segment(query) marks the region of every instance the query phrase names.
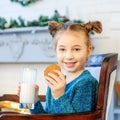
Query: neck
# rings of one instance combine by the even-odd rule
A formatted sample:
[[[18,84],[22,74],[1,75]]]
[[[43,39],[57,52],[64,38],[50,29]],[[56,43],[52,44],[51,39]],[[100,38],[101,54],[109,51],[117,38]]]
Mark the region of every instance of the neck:
[[[66,80],[68,84],[70,82],[79,76],[84,70],[85,69],[75,72],[66,72]]]

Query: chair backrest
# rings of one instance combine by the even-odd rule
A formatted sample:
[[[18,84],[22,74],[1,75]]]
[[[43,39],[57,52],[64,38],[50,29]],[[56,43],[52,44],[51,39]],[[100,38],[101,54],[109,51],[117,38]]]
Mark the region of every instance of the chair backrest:
[[[113,71],[117,68],[118,54],[112,53],[110,54],[106,54],[103,60],[101,67],[99,82],[98,97],[97,103],[96,110],[102,110],[102,120],[106,120],[105,119],[107,104],[108,95],[110,80],[110,76]]]
[[[109,90],[110,76],[113,70],[115,70],[117,65],[118,54],[116,53],[108,53],[110,54],[106,54],[102,55],[102,61],[98,64],[101,64],[101,67],[99,81],[98,98],[97,102],[96,111],[84,113],[80,113],[58,114],[46,114],[32,115],[28,115],[10,114],[1,114],[0,119],[1,120],[32,120],[32,119],[37,120],[39,119],[44,120],[62,120],[80,120],[99,120],[97,119],[105,120],[106,110],[107,106],[108,92]],[[7,96],[0,97],[0,101],[3,100],[7,100],[18,101],[18,96],[16,95],[5,95]],[[90,58],[88,65],[94,65],[96,64],[91,63],[91,59],[93,58]],[[45,98],[45,96],[39,97],[44,100]],[[13,98],[11,97],[9,96],[13,96]],[[101,63],[102,62],[102,65]]]
[[[117,68],[118,54],[116,53],[109,53],[107,54],[102,54],[92,55],[89,60],[86,66],[91,66],[96,67],[101,66],[99,80],[98,96],[97,104],[96,109],[97,110],[103,111],[102,112],[102,114],[103,120],[105,119],[107,104],[108,95],[110,80],[110,76],[113,71]]]

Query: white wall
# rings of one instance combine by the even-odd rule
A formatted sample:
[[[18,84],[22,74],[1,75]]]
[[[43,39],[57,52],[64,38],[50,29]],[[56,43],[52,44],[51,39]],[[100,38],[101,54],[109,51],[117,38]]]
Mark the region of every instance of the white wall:
[[[62,13],[61,14],[65,15],[66,9],[67,6],[65,0],[63,5],[63,2],[61,0],[55,1],[57,0],[52,0],[50,3],[49,0],[40,0],[37,2],[26,7],[21,6],[19,3],[15,3],[10,1],[11,0],[5,0],[1,2],[0,3],[1,10],[0,12],[0,16],[2,16],[9,20],[11,18],[18,18],[18,16],[20,16],[24,18],[26,19],[24,20],[32,20],[36,19],[41,15],[46,15],[50,16],[54,14],[53,13],[55,9],[60,9],[58,10]]]

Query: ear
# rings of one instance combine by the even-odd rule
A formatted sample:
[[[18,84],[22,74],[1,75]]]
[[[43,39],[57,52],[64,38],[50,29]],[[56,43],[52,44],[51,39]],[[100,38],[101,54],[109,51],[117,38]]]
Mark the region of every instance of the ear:
[[[56,46],[54,49],[55,57],[57,57],[57,55]]]
[[[92,45],[88,46],[88,58],[91,56],[93,49]]]

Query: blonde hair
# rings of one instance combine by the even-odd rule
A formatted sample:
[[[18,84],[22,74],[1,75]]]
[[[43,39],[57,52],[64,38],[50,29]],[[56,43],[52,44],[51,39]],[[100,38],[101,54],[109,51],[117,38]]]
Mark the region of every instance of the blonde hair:
[[[91,22],[89,22],[83,25],[81,25],[77,23],[73,23],[69,21],[70,22],[62,23],[58,23],[54,21],[50,21],[48,24],[49,28],[49,31],[53,38],[53,41],[56,48],[58,38],[62,33],[66,32],[70,32],[80,34],[81,32],[85,35],[86,39],[86,43],[88,46],[91,45],[90,34],[88,34],[92,31],[96,32],[97,33],[101,33],[102,31],[102,26],[101,22],[97,21]]]

